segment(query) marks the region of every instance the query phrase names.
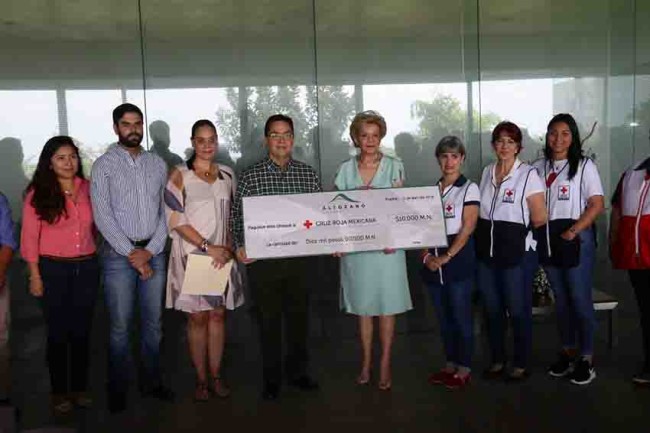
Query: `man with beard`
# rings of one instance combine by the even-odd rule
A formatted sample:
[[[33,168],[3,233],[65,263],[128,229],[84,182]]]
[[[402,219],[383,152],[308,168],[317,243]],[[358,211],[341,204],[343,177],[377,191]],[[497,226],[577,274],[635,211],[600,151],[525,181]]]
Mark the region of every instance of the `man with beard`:
[[[143,136],[143,114],[137,106],[126,103],[113,110],[113,128],[119,140],[93,163],[91,179],[91,195],[95,222],[105,241],[101,250],[103,273],[103,283],[110,320],[109,366],[107,391],[109,410],[114,413],[125,409],[131,363],[129,333],[136,297],[140,308],[141,328],[141,358],[144,376],[140,378],[140,390],[143,396],[152,397],[165,401],[173,401],[173,392],[162,384],[160,366],[161,314],[165,280],[165,259],[163,251],[167,236],[166,220],[162,203],[162,196],[167,178],[167,166],[159,156],[144,150],[141,144]]]

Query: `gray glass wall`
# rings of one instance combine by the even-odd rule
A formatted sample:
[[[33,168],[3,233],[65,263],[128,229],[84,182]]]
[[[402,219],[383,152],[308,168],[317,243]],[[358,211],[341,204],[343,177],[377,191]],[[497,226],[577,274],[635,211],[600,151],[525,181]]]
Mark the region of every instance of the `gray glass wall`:
[[[547,122],[555,112],[572,112],[585,135],[594,130],[585,145],[586,152],[598,161],[608,197],[624,167],[650,152],[650,31],[641,18],[650,16],[649,0],[455,0],[447,1],[279,0],[272,2],[246,0],[213,2],[199,1],[127,0],[41,3],[11,0],[3,2],[0,26],[0,189],[10,197],[16,217],[20,214],[20,196],[46,139],[56,133],[73,135],[83,150],[87,169],[114,139],[109,112],[123,100],[139,104],[146,112],[147,145],[173,164],[186,156],[192,122],[208,117],[218,125],[221,143],[219,160],[240,170],[262,155],[262,126],[267,115],[285,111],[296,120],[296,156],[316,166],[328,187],[338,164],[353,152],[347,130],[353,113],[371,108],[385,115],[389,129],[382,145],[405,160],[409,185],[430,185],[439,174],[433,155],[434,145],[443,134],[459,134],[468,144],[467,173],[474,179],[493,157],[488,136],[496,121],[510,119],[525,129],[524,160],[539,156]]]

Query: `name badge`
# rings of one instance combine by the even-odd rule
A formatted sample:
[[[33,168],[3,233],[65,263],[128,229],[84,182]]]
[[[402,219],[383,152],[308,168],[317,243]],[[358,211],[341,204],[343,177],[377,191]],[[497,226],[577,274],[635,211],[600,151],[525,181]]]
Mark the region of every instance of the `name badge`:
[[[558,200],[563,200],[567,201],[570,200],[570,186],[568,185],[559,185],[558,188]]]
[[[506,188],[504,192],[502,201],[505,203],[514,203],[515,199],[515,191],[512,189],[508,189]]]
[[[454,218],[455,216],[455,207],[453,203],[446,203],[444,206],[444,218]]]

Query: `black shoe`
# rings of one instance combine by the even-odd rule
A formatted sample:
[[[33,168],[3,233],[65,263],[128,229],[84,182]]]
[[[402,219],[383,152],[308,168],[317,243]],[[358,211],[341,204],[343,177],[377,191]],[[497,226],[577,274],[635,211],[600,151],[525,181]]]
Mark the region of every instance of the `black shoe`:
[[[280,388],[278,384],[272,383],[265,383],[264,388],[262,394],[262,399],[270,401],[272,400],[276,400],[279,396]]]
[[[108,391],[108,408],[110,413],[114,414],[122,412],[126,409],[126,392],[114,392]]]
[[[558,358],[555,363],[550,366],[548,370],[548,374],[554,377],[563,377],[571,374],[574,370],[575,363],[575,359],[570,356],[567,352],[563,351],[558,353]]]
[[[319,384],[314,380],[307,375],[303,375],[289,381],[289,385],[298,389],[302,391],[311,391],[319,389]]]
[[[162,401],[172,403],[175,399],[175,393],[171,389],[161,385],[150,389],[146,389],[141,392],[142,397],[148,397],[155,398]]]
[[[584,385],[588,384],[593,381],[596,377],[596,373],[594,368],[592,364],[586,359],[582,358],[576,363],[574,371],[571,376],[570,382],[577,385]]]

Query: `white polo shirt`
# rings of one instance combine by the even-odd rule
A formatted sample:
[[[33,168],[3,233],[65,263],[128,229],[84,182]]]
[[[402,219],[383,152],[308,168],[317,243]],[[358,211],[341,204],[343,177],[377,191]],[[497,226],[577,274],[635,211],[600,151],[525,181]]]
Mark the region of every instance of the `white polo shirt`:
[[[577,171],[572,179],[569,179],[569,165],[568,160],[555,161],[544,159],[539,159],[532,164],[546,185],[546,203],[549,221],[564,219],[578,220],[586,208],[589,198],[596,196],[604,196],[602,184],[597,167],[591,158],[583,158],[579,163]],[[552,184],[547,182],[552,179]]]
[[[480,184],[480,210],[476,233],[478,257],[483,260],[493,260],[496,264],[508,266],[515,265],[520,262],[524,252],[531,247],[532,235],[529,229],[530,213],[526,199],[534,194],[544,192],[544,186],[536,170],[531,166],[517,159],[510,171],[503,179],[501,183],[497,184],[495,175],[496,163],[488,165],[483,171]]]
[[[450,185],[442,191],[442,196],[443,210],[445,221],[447,235],[453,235],[458,234],[462,226],[463,208],[468,205],[480,205],[480,196],[479,189],[477,184],[468,180],[465,176],[461,175],[454,184]],[[441,185],[439,180],[437,185]]]

